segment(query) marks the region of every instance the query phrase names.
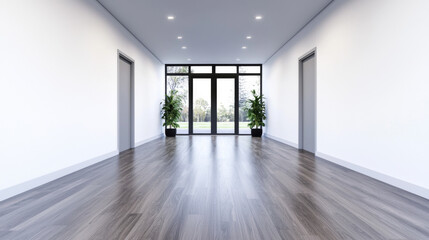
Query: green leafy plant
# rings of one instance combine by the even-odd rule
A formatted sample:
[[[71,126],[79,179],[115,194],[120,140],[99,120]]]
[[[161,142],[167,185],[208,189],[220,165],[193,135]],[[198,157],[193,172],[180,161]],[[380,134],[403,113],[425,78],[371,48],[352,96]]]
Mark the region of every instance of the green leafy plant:
[[[252,90],[253,99],[248,99],[247,102],[247,107],[246,105],[245,109],[247,112],[247,116],[250,121],[251,122],[247,125],[252,129],[253,128],[259,129],[257,128],[262,128],[262,126],[265,126],[264,122],[262,121],[266,119],[265,106],[265,104],[263,95],[257,95],[255,90]]]
[[[178,92],[174,90],[172,90],[168,96],[167,94],[165,98],[162,103],[161,101],[162,108],[161,113],[162,117],[165,121],[164,120],[163,126],[167,126],[167,128],[177,128],[181,126],[178,123],[180,120],[182,108],[182,100],[181,96],[179,96]]]

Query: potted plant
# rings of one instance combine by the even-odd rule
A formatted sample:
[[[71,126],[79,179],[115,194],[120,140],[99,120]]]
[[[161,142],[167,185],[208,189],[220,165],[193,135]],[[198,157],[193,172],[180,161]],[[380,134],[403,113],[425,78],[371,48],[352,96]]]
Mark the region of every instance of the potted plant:
[[[250,121],[251,122],[247,125],[251,128],[251,133],[252,137],[261,137],[262,135],[262,127],[265,126],[264,122],[262,121],[266,119],[265,106],[265,104],[263,95],[258,96],[255,90],[252,90],[253,99],[251,99],[247,100],[247,104],[248,104],[246,108],[247,112],[247,116]]]
[[[168,96],[167,94],[165,98],[162,103],[161,101],[162,107],[161,113],[162,115],[162,119],[164,119],[165,120],[163,124],[166,128],[165,133],[167,137],[175,137],[176,135],[176,128],[180,127],[178,123],[181,115],[182,107],[182,101],[181,97],[177,94],[177,91],[172,90]]]

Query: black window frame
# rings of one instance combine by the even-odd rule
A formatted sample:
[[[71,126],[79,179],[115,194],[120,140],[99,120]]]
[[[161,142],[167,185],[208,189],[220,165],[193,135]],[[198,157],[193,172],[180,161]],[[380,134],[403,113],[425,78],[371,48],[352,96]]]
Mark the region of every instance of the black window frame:
[[[239,134],[239,76],[259,76],[260,82],[260,94],[262,94],[262,81],[263,69],[262,64],[165,64],[165,96],[167,96],[167,90],[168,86],[167,81],[168,76],[188,76],[188,100],[189,104],[188,115],[188,133],[186,134],[181,133],[176,135],[251,135],[249,134]],[[193,133],[193,78],[211,78],[211,133]],[[235,80],[234,118],[234,133],[217,133],[217,85],[216,78],[234,78]],[[212,73],[191,73],[191,66],[212,66]],[[216,66],[235,66],[237,69],[236,73],[215,73]],[[239,73],[239,68],[242,66],[256,66],[260,67],[260,73]],[[167,68],[173,66],[188,67],[188,73],[167,73]]]

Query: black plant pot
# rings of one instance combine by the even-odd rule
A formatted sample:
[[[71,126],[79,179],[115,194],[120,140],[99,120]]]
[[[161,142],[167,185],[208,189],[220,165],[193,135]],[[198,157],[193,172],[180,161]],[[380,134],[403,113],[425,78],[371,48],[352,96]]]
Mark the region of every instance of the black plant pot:
[[[168,129],[168,127],[165,131],[165,135],[168,137],[175,137],[176,135],[176,129]]]
[[[262,135],[262,128],[258,129],[251,129],[251,133],[252,137],[261,137]]]

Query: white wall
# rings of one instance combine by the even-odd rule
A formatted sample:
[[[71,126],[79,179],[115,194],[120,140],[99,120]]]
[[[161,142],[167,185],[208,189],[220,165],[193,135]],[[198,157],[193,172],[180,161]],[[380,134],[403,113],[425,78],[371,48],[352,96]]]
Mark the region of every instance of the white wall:
[[[120,50],[135,60],[135,143],[142,143],[161,134],[161,124],[159,103],[163,95],[164,84],[163,65],[154,57],[109,14],[96,1],[90,0],[16,0],[12,1],[0,1],[0,45],[2,50],[0,60],[1,71],[0,88],[0,200],[84,166],[117,154],[117,50]]]
[[[317,48],[317,155],[372,176],[420,195],[429,198],[429,158],[426,152],[429,148],[429,13],[429,1],[425,0],[336,0],[264,65],[264,93],[267,98],[267,111],[268,115],[266,133],[270,136],[296,146],[298,145],[298,59],[313,48]]]

